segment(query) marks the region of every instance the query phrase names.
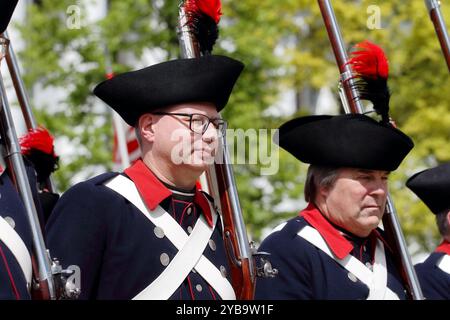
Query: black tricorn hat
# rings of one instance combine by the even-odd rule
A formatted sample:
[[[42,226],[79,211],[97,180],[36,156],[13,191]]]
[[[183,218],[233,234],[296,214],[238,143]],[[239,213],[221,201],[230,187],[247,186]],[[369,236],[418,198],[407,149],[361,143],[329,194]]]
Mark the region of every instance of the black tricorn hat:
[[[244,66],[241,62],[224,56],[210,55],[198,58],[173,60],[150,66],[140,70],[124,73],[98,84],[94,90],[94,94],[111,106],[130,126],[134,126],[141,115],[157,109],[164,108],[175,104],[191,102],[212,102],[220,112],[227,103],[234,85]]]
[[[13,14],[15,8],[17,4],[18,0],[2,0],[0,6],[0,33],[3,33],[6,29],[7,28]]]
[[[380,123],[367,116],[360,114],[347,114],[338,116],[324,115],[300,117],[284,123],[279,129],[279,146],[287,151],[304,163],[333,167],[344,167],[390,171],[396,170],[414,145],[411,139],[401,131],[389,125]]]
[[[409,188],[423,201],[434,214],[438,214],[446,210],[450,210],[450,162],[439,165],[439,166],[419,172],[414,175],[407,180],[406,185]]]

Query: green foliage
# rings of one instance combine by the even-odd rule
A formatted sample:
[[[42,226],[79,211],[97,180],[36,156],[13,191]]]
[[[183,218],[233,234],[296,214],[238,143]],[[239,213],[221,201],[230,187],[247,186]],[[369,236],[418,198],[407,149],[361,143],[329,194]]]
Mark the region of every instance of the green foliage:
[[[94,0],[43,0],[40,6],[30,5],[27,21],[20,28],[28,46],[20,55],[25,67],[26,82],[30,88],[35,83],[65,89],[66,95],[55,110],[48,110],[42,106],[35,106],[39,122],[46,126],[58,137],[66,137],[76,148],[77,152],[62,160],[61,168],[56,174],[59,189],[64,190],[71,185],[74,175],[83,172],[86,177],[111,168],[112,134],[110,118],[106,109],[94,107],[93,86],[103,80],[107,63],[105,56],[106,45],[115,73],[138,68],[123,57],[124,53],[139,60],[147,49],[160,49],[165,60],[179,56],[176,28],[179,2],[172,0],[112,0],[108,15],[99,21],[88,22],[85,7]],[[384,48],[390,61],[391,113],[400,128],[413,137],[417,146],[398,171],[392,177],[392,193],[407,240],[417,240],[426,251],[438,242],[432,214],[404,187],[404,180],[418,170],[450,159],[450,104],[448,99],[449,75],[423,1],[400,2],[349,0],[332,2],[345,42],[350,45],[368,38]],[[226,54],[243,61],[246,67],[223,114],[229,120],[231,128],[253,129],[272,129],[296,115],[287,115],[281,118],[270,116],[267,109],[279,100],[279,94],[289,89],[337,87],[338,72],[317,3],[312,0],[249,0],[241,1],[223,0],[223,15],[220,25],[220,37],[215,49],[215,54]],[[284,151],[280,151],[279,172],[275,175],[260,178],[262,164],[234,166],[241,204],[249,230],[254,239],[258,240],[264,227],[273,225],[300,210],[306,167]],[[79,30],[66,28],[67,8],[73,4],[80,6],[82,14],[82,26]],[[380,9],[381,29],[368,29],[369,5],[376,5]],[[291,209],[279,205],[293,201],[299,206]],[[444,8],[445,20],[450,23],[449,6]],[[251,149],[257,146],[247,146],[247,153]]]

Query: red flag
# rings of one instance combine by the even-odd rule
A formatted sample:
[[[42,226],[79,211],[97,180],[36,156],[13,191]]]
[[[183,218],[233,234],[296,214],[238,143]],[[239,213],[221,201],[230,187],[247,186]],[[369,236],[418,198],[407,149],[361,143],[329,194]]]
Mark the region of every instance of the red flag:
[[[124,169],[122,164],[122,160],[121,151],[119,145],[119,141],[118,134],[122,134],[125,139],[126,144],[126,148],[129,162],[130,165],[140,158],[141,154],[139,146],[138,141],[135,134],[135,128],[131,127],[124,123],[122,123],[122,127],[120,131],[114,125],[114,138],[113,153],[113,157],[114,167]]]

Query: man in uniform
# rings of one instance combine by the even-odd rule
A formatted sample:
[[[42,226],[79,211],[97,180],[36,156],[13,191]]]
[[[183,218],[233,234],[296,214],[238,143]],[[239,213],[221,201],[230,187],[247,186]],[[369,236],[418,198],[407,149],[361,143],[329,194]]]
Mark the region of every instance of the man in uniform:
[[[310,116],[294,119],[282,125],[279,130],[279,145],[301,161],[309,164],[305,187],[305,199],[309,204],[297,216],[280,225],[262,242],[259,251],[270,253],[269,260],[279,272],[276,278],[257,279],[256,290],[256,299],[406,299],[405,291],[398,270],[394,267],[393,253],[384,240],[383,231],[377,228],[384,214],[388,192],[387,182],[389,173],[397,168],[413,146],[411,139],[388,124],[380,123],[365,115],[357,114]]]
[[[242,63],[227,57],[210,55],[199,58],[173,60],[148,67],[144,69],[119,75],[98,85],[93,92],[120,114],[128,124],[135,127],[143,157],[121,173],[106,173],[76,185],[67,191],[58,202],[47,225],[48,243],[52,254],[60,259],[63,266],[77,265],[81,271],[81,299],[235,299],[235,293],[229,282],[228,266],[222,236],[222,226],[210,197],[194,187],[200,176],[212,161],[217,144],[218,135],[224,132],[225,122],[219,118],[218,112],[225,107],[235,82],[243,68]]]
[[[425,298],[439,300],[443,299],[450,300],[450,163],[445,163],[436,167],[422,171],[414,175],[408,180],[406,184],[428,207],[435,216],[438,228],[443,240],[441,244],[436,249],[424,262],[416,265],[416,270]]]

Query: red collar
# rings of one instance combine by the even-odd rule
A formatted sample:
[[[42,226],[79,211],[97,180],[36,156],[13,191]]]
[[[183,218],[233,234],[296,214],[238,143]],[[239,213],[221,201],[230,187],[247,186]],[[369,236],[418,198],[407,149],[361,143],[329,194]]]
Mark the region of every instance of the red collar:
[[[303,217],[307,222],[319,232],[333,253],[335,255],[340,259],[342,259],[352,252],[354,247],[352,243],[343,236],[321,213],[313,203],[309,203],[307,207],[299,213],[299,216]],[[379,233],[375,230],[368,236],[373,237],[380,238]]]
[[[442,252],[448,254],[446,255],[450,255],[450,242],[443,240],[443,242],[436,248],[435,252]]]
[[[149,168],[145,165],[141,159],[140,159],[123,171],[134,183],[145,203],[150,210],[154,210],[162,201],[172,195],[172,192],[160,181],[156,177]],[[212,227],[213,225],[212,216],[208,200],[206,198],[198,188],[195,189],[194,202],[199,205],[208,223]]]
[[[313,203],[309,203],[307,207],[298,214],[303,217],[307,222],[319,232],[324,239],[327,244],[335,255],[340,259],[342,259],[348,255],[353,249],[353,245],[336,229],[326,220]]]

